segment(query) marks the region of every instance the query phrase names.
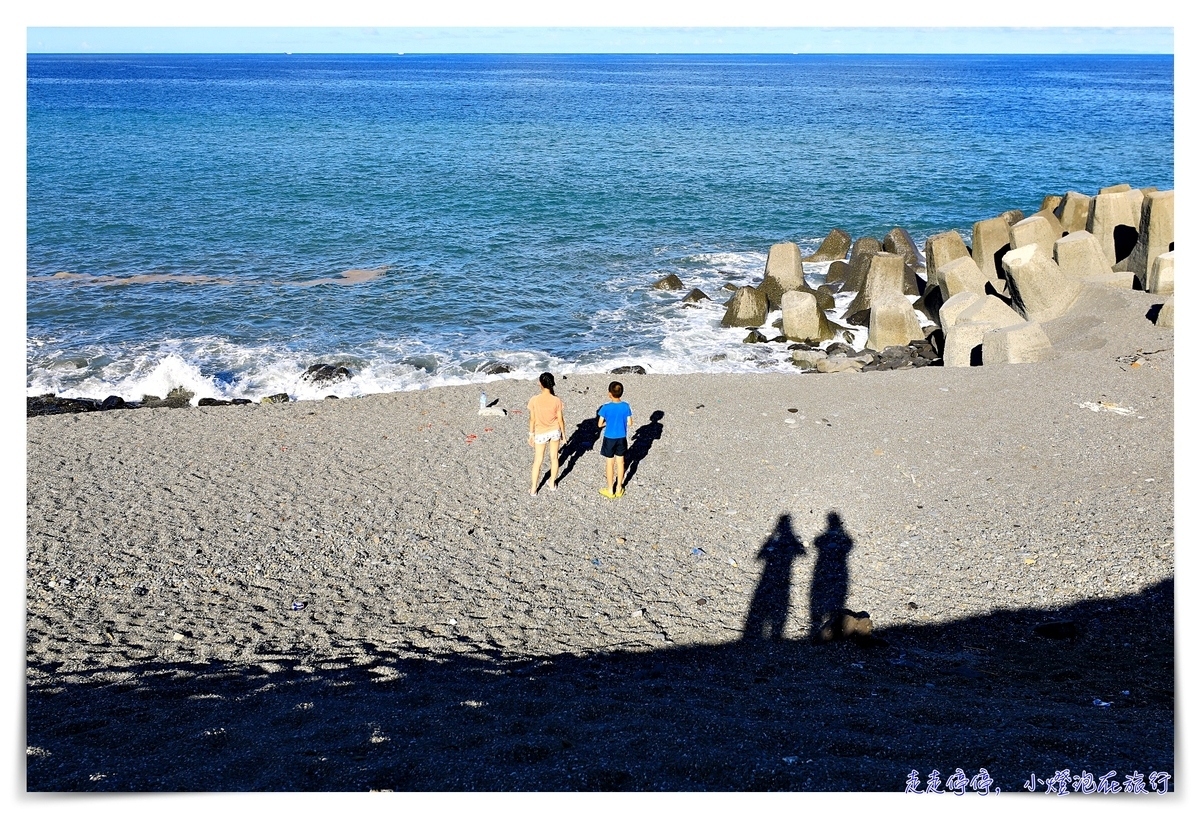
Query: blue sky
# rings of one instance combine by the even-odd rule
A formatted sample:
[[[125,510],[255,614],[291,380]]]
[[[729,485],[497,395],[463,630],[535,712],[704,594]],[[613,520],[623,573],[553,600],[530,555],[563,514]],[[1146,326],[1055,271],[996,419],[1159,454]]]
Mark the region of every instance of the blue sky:
[[[11,12],[23,18],[27,53],[137,53],[141,52],[342,53],[632,52],[637,53],[1175,53],[1175,28],[1183,19],[1177,5],[1156,0],[1089,0],[1085,7],[1042,0],[1005,0],[999,3],[972,3],[954,0],[839,0],[835,3],[794,0],[608,0],[598,3],[566,3],[561,0],[335,0],[206,0],[201,4],[167,4],[157,0],[40,0]]]
[[[1142,28],[862,27],[717,27],[573,26],[551,27],[502,26],[344,27],[93,27],[40,27],[27,29],[27,53],[286,53],[485,53],[504,52],[595,53],[599,52],[682,53],[1173,53],[1174,37],[1171,27]]]

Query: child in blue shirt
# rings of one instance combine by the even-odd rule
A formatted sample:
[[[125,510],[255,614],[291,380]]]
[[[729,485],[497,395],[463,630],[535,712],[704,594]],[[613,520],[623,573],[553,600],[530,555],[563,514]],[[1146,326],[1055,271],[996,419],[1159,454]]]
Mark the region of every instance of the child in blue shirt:
[[[609,386],[610,402],[603,405],[597,410],[598,425],[603,431],[601,454],[605,458],[606,486],[599,492],[607,498],[621,498],[624,493],[624,459],[627,449],[626,437],[629,423],[632,418],[632,410],[628,403],[621,400],[623,393],[623,385],[617,381],[612,381]]]

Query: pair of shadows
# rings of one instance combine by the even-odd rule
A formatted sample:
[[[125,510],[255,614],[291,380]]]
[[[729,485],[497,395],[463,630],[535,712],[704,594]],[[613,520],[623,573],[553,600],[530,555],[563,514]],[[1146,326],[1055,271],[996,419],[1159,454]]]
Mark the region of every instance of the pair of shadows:
[[[559,452],[560,468],[559,479],[560,483],[569,475],[578,461],[585,453],[593,450],[601,434],[597,418],[591,417],[579,423]],[[661,422],[666,414],[661,410],[654,410],[650,416],[649,422],[635,430],[625,456],[625,478],[623,487],[628,485],[635,474],[641,461],[647,457],[654,443],[662,437],[663,427]],[[547,475],[542,481],[549,480]]]
[[[790,606],[792,563],[807,553],[802,542],[793,531],[791,516],[785,513],[779,517],[775,528],[758,553],[757,558],[765,564],[750,604],[743,631],[743,639],[781,641]],[[845,608],[848,591],[848,556],[855,543],[845,530],[838,512],[829,512],[827,516],[827,529],[815,538],[813,546],[817,553],[812,579],[809,602],[809,629],[814,633],[826,615]]]

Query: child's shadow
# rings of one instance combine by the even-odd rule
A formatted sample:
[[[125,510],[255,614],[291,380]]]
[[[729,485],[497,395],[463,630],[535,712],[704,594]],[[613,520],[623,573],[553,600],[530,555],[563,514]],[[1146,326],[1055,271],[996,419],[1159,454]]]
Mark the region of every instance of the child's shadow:
[[[584,453],[592,450],[600,435],[600,431],[596,417],[591,417],[580,422],[560,450],[559,454],[560,466],[559,480],[560,484],[572,470],[575,464]]]
[[[650,416],[650,421],[637,429],[633,436],[625,458],[625,477],[623,486],[627,486],[636,472],[639,464],[648,454],[654,442],[662,438],[663,428],[661,421],[665,415],[662,410],[654,410]]]

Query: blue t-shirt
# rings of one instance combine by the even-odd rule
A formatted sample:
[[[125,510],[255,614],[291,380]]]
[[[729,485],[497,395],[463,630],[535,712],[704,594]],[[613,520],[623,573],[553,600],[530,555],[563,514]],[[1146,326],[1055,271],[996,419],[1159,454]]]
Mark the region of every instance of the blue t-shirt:
[[[625,401],[615,402],[610,401],[601,406],[596,414],[606,420],[602,435],[606,438],[624,438],[627,434],[627,423],[632,414],[631,407]]]

